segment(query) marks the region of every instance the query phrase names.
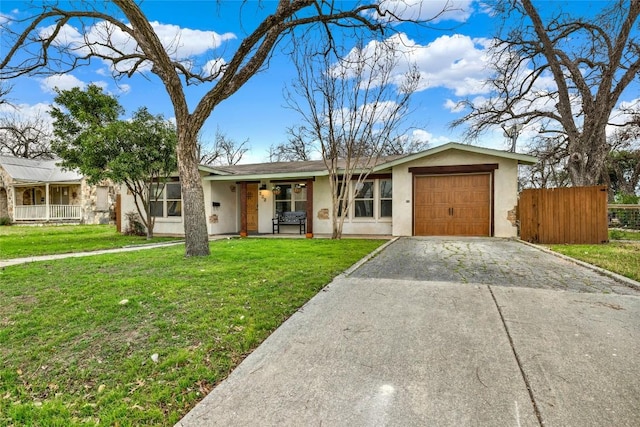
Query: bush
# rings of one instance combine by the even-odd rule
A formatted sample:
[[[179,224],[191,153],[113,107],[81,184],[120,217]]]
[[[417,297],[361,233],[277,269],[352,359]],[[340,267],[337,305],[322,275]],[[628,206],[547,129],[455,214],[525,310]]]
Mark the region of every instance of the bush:
[[[136,212],[130,211],[125,214],[127,221],[127,227],[124,231],[124,235],[146,236],[146,228],[142,223],[139,216]]]
[[[620,230],[614,229],[609,231],[609,238],[612,240],[619,240],[623,239],[624,235],[624,233]]]
[[[11,219],[8,217],[0,217],[0,226],[8,226],[12,224]]]
[[[640,197],[634,194],[620,193],[620,192],[615,194],[614,199],[614,204],[636,204],[640,203]]]

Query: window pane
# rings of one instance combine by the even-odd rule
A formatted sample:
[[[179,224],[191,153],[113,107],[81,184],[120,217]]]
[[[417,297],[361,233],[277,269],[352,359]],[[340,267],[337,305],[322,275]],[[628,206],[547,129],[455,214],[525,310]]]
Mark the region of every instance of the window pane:
[[[345,218],[349,218],[349,213],[346,209],[349,202],[349,201],[348,186],[345,190],[344,200],[338,201],[338,216],[340,217],[344,216]],[[342,190],[343,186],[341,182],[339,183],[338,184],[338,193],[339,195]]]
[[[390,200],[381,200],[380,213],[380,217],[391,217],[392,215],[392,201]]]
[[[307,191],[306,187],[300,187],[296,189],[294,189],[294,199],[299,201],[303,201],[307,199]]]
[[[289,184],[277,184],[279,185],[273,187],[279,187],[280,191],[280,193],[279,194],[275,194],[276,189],[274,192],[276,201],[292,200],[291,199],[291,185]]]
[[[295,204],[295,210],[298,211],[306,211],[306,201],[296,201]]]
[[[155,217],[163,217],[163,202],[161,201],[153,201],[150,203],[150,207],[151,215]]]
[[[164,186],[162,186],[158,184],[151,184],[150,187],[150,198],[152,199],[156,197],[156,195],[159,199],[161,198],[164,191]]]
[[[167,216],[181,216],[181,201],[167,201]]]
[[[355,217],[373,217],[373,200],[355,200],[354,211]]]
[[[181,185],[178,183],[168,183],[166,185],[167,199],[180,199],[181,197]]]
[[[367,199],[369,198],[373,198],[373,182],[365,182],[358,184],[362,187],[359,191],[358,189],[355,198],[363,198]]]
[[[390,180],[381,180],[380,183],[380,197],[384,199],[388,199],[392,198],[392,181]]]
[[[291,211],[291,202],[289,201],[276,201],[276,212],[278,213]]]

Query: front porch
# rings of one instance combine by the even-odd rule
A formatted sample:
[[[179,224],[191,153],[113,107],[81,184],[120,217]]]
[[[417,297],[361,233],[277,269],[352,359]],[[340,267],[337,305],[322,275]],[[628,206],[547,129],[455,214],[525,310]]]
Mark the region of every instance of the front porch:
[[[82,207],[79,196],[81,188],[80,183],[66,183],[54,184],[46,183],[43,185],[27,185],[15,186],[15,194],[13,210],[13,221],[40,221],[44,222],[53,221],[82,221]]]

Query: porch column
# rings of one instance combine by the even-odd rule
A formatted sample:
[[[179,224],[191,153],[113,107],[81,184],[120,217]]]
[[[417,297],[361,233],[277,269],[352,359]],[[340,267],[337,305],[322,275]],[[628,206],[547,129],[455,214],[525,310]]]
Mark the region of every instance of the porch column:
[[[307,179],[306,184],[307,194],[306,215],[307,219],[306,238],[313,238],[313,183],[313,179]]]
[[[240,202],[241,216],[240,233],[240,237],[248,237],[247,226],[247,182],[240,182]]]
[[[46,208],[45,219],[48,222],[50,219],[50,212],[49,199],[50,201],[49,195],[50,187],[48,181],[45,185],[45,204]]]

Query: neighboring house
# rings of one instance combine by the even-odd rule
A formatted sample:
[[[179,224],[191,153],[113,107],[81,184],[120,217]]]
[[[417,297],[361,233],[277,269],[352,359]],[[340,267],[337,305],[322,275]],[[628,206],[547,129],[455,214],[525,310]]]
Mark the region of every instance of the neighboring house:
[[[517,237],[516,210],[518,199],[518,165],[533,165],[537,159],[532,156],[454,143],[450,143],[415,154],[389,157],[381,160],[360,189],[355,189],[355,181],[348,192],[354,201],[344,225],[343,234],[408,236],[417,235],[455,235]],[[327,171],[322,160],[314,161],[269,163],[220,167],[200,166],[204,189],[209,235],[272,233],[272,218],[281,211],[303,211],[307,213],[307,238],[317,234],[332,234],[331,197]],[[168,187],[153,209],[157,213],[154,233],[184,235],[179,181],[168,182]],[[133,197],[122,191],[122,212],[135,211]],[[283,226],[281,232],[299,234],[297,226]]]
[[[109,183],[98,185],[89,185],[83,176],[73,171],[65,171],[56,164],[60,160],[38,160],[0,155],[0,217],[9,217],[13,223],[38,223],[63,222],[93,224],[106,224],[115,220],[115,197],[119,188]]]

